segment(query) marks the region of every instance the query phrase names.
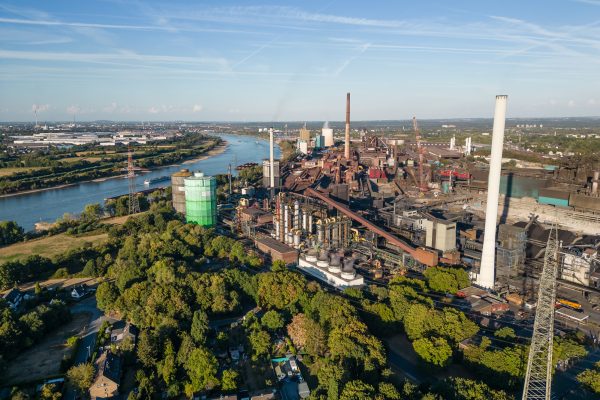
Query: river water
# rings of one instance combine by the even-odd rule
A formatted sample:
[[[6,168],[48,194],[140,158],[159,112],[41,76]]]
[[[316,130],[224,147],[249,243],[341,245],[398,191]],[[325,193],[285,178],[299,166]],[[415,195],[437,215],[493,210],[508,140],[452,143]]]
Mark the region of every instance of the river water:
[[[0,198],[0,220],[14,220],[27,231],[33,229],[36,222],[51,222],[67,213],[76,213],[81,212],[86,204],[103,203],[105,198],[128,194],[128,179],[116,178],[98,182],[85,182],[71,186],[8,197]],[[222,153],[206,159],[187,164],[181,164],[158,168],[136,177],[136,186],[137,190],[168,186],[171,182],[165,181],[156,183],[149,186],[144,184],[144,180],[169,175],[183,168],[202,171],[208,175],[227,173],[228,164],[232,163],[232,171],[235,175],[234,166],[250,162],[262,163],[263,159],[269,157],[268,141],[249,136],[223,134],[219,136],[228,142],[226,150]],[[281,150],[276,145],[275,154],[278,158]]]

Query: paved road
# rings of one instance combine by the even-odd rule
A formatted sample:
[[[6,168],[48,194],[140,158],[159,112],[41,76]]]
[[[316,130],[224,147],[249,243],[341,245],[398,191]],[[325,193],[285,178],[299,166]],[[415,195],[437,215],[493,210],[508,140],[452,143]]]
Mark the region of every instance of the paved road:
[[[96,299],[94,293],[90,296],[82,300],[71,308],[71,313],[80,313],[85,312],[91,314],[89,322],[79,334],[81,338],[74,361],[74,365],[76,365],[87,362],[89,355],[93,351],[98,331],[102,323],[110,318],[104,316],[102,311],[97,308]],[[75,390],[68,390],[65,396],[65,400],[73,400],[76,398],[76,394]]]

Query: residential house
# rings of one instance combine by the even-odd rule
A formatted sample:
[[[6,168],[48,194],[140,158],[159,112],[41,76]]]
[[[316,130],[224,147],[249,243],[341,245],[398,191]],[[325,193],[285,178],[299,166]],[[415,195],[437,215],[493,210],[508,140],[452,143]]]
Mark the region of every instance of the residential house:
[[[100,356],[96,362],[97,372],[94,380],[89,390],[90,396],[92,400],[99,399],[108,399],[118,396],[121,376],[121,357],[108,351],[104,351]]]
[[[23,298],[23,294],[19,289],[15,288],[13,288],[4,294],[3,297],[6,302],[11,309],[16,310],[17,308],[20,304]]]
[[[88,288],[83,285],[74,286],[71,292],[71,297],[75,299],[80,299],[84,297],[88,292]]]
[[[126,339],[129,339],[134,345],[138,334],[138,330],[135,326],[128,322],[124,321],[118,321],[113,324],[111,332],[111,343],[118,344],[122,342]]]

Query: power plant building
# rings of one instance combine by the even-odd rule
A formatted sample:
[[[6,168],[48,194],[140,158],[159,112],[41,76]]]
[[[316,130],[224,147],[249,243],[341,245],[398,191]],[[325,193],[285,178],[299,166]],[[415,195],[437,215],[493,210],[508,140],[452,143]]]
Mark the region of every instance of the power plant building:
[[[184,182],[185,178],[192,176],[192,173],[187,169],[182,169],[182,170],[171,175],[172,199],[173,206],[176,211],[185,215],[186,211],[186,202]]]
[[[206,176],[201,172],[195,172],[192,177],[184,178],[186,213],[186,222],[193,223],[206,227],[212,227],[216,225],[217,219],[217,200],[216,191],[217,183],[215,177]]]

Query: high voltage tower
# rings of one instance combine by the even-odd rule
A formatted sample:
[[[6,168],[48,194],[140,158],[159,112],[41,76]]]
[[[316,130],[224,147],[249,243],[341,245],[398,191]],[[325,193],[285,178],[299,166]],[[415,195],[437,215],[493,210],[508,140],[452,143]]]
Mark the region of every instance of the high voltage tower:
[[[554,329],[554,317],[558,268],[558,253],[560,246],[557,227],[553,225],[548,238],[544,259],[544,263],[539,283],[537,307],[532,338],[530,347],[522,400],[551,400],[551,382],[553,366],[552,356]]]
[[[140,208],[138,199],[136,195],[135,172],[133,162],[133,153],[132,149],[130,145],[128,145],[128,161],[127,168],[128,174],[127,174],[129,186],[129,214],[134,214],[140,212]]]

